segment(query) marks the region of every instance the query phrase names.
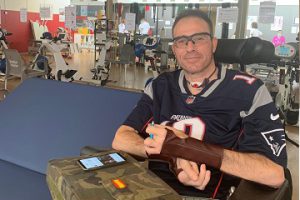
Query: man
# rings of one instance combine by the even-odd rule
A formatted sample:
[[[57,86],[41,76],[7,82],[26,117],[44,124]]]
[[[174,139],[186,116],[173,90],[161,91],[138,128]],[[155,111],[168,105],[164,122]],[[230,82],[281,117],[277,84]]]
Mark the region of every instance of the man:
[[[141,22],[139,26],[139,33],[142,35],[148,35],[150,29],[150,25],[144,18],[140,20],[142,21]]]
[[[126,29],[125,23],[125,19],[122,19],[121,23],[118,25],[118,32],[121,33],[128,33],[128,31]]]
[[[250,37],[257,37],[261,38],[262,34],[262,33],[258,28],[258,23],[256,22],[252,22],[251,25],[250,33]]]
[[[272,42],[275,47],[284,45],[286,42],[285,38],[282,34],[282,30],[278,30],[277,35],[274,36],[272,40]]]
[[[222,67],[217,67],[212,56],[217,46],[217,39],[212,36],[212,23],[204,13],[194,10],[188,10],[181,13],[175,20],[172,31],[173,35],[173,51],[182,70],[162,74],[151,82],[145,89],[145,93],[125,122],[117,131],[113,143],[113,148],[144,157],[157,155],[169,161],[171,165],[169,166],[161,162],[149,162],[149,168],[177,191],[180,195],[209,197],[221,199],[225,199],[231,186],[236,186],[241,178],[268,185],[275,188],[280,187],[284,180],[284,170],[287,160],[284,133],[281,122],[271,98],[263,82],[247,74],[238,71],[228,70]],[[156,125],[148,124],[153,121]]]

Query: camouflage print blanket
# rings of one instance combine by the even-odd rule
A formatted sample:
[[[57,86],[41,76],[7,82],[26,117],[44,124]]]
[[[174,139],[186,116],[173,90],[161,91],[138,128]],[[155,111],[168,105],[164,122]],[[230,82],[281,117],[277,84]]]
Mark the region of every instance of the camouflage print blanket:
[[[88,171],[84,171],[79,165],[77,161],[80,159],[92,156],[83,156],[72,158],[51,160],[48,164],[47,175],[47,182],[53,199],[56,200],[159,200],[181,200],[182,198],[171,188],[154,174],[144,167],[137,161],[129,155],[122,152],[118,152],[126,158],[127,162],[123,164],[107,168]],[[119,179],[127,186],[122,189],[118,189],[113,182],[114,179]],[[108,152],[103,152],[92,155],[94,156],[106,154],[113,151]]]

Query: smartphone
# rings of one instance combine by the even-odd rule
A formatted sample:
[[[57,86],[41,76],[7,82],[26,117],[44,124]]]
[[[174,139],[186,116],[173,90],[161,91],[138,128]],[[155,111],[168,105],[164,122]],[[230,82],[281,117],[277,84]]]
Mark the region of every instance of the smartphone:
[[[78,162],[83,169],[86,170],[90,170],[99,169],[107,167],[109,167],[125,163],[126,161],[126,160],[121,154],[114,152],[116,153],[111,153],[99,156],[91,157],[86,158],[78,160]]]

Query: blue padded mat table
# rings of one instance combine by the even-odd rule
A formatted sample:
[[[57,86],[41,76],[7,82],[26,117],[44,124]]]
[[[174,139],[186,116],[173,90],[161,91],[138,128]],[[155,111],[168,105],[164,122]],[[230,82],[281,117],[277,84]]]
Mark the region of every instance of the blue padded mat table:
[[[19,165],[37,172],[45,174],[48,160],[56,158],[70,157],[79,155],[81,147],[88,145],[110,148],[116,130],[122,123],[133,108],[141,96],[141,93],[130,92],[99,87],[34,78],[25,81],[10,94],[0,104],[0,159]]]
[[[0,199],[5,200],[50,200],[52,199],[48,188],[46,183],[46,179],[45,175],[16,165],[2,160],[0,160]]]

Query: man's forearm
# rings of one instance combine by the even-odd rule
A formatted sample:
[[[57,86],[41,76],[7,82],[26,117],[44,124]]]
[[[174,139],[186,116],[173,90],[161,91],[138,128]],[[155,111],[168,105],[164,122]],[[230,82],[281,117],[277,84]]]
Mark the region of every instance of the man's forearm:
[[[208,144],[193,138],[180,138],[176,136],[169,131],[168,130],[161,152],[162,155],[173,157],[177,157],[196,162],[196,163],[201,164],[205,164],[212,167],[219,169],[224,172],[241,178],[253,181],[274,187],[279,187],[283,183],[284,179],[284,174],[283,167],[275,163],[269,159],[261,155],[253,153],[242,153],[229,150],[223,148],[219,146]]]
[[[261,155],[254,153],[242,153],[224,149],[222,164],[220,170],[226,173],[248,180],[256,182],[270,186],[275,188],[280,187],[284,180],[284,172],[283,167],[277,164],[265,157]]]
[[[145,152],[144,143],[144,139],[140,136],[138,134],[133,128],[126,126],[121,126],[116,133],[114,140],[113,139],[112,147],[117,150],[121,150],[126,152],[132,154],[142,157],[147,157]]]

